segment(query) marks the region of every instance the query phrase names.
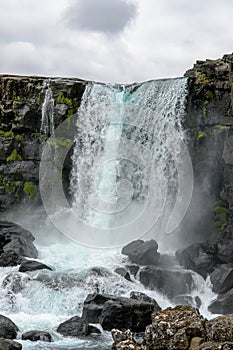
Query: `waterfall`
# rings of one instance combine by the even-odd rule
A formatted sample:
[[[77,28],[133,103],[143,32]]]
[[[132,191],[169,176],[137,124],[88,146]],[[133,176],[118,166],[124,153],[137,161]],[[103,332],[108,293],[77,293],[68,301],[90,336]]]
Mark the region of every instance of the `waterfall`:
[[[42,106],[42,114],[40,132],[46,135],[47,136],[54,137],[54,103],[53,92],[50,86],[50,80],[46,81],[45,81],[43,85],[43,89],[45,92],[44,100]]]
[[[73,157],[73,166],[71,180],[71,192],[74,198],[73,207],[77,209],[78,215],[83,222],[91,227],[102,229],[109,231],[109,240],[112,240],[112,234],[120,236],[116,230],[123,228],[122,237],[117,240],[119,245],[128,234],[129,241],[135,238],[130,235],[129,231],[136,230],[138,238],[151,229],[156,222],[156,218],[160,218],[159,231],[168,220],[168,213],[172,211],[178,191],[177,168],[182,162],[183,151],[181,145],[185,137],[182,123],[185,107],[187,88],[187,79],[181,78],[179,79],[161,80],[125,86],[119,85],[107,85],[96,83],[89,83],[86,89],[78,112],[77,127]],[[134,226],[128,226],[129,222],[135,222]],[[161,212],[165,207],[167,215]],[[144,228],[144,221],[149,224]],[[127,225],[127,232],[123,230]]]

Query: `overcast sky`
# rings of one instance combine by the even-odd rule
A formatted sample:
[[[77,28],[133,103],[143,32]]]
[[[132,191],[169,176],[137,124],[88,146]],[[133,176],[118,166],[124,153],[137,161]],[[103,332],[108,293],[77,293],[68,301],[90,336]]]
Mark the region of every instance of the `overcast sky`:
[[[28,75],[69,76],[105,82],[128,82],[143,81],[156,78],[182,76],[187,69],[191,68],[197,59],[216,58],[233,51],[233,0],[104,0],[0,0],[0,73],[6,73]]]

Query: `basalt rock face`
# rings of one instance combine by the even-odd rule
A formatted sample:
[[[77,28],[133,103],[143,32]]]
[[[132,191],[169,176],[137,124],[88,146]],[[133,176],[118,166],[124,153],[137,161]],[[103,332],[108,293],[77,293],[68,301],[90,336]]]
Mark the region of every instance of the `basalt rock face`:
[[[46,92],[50,86],[54,103],[54,126],[55,128],[65,120],[76,112],[81,100],[85,87],[85,82],[77,79],[30,77],[10,76],[0,75],[0,211],[7,209],[12,205],[17,204],[23,200],[31,202],[34,199],[40,200],[38,193],[39,173],[39,167],[43,146],[50,132],[45,133],[41,130],[42,110],[45,100]],[[64,187],[68,189],[68,181],[70,165],[68,160],[64,167]],[[62,140],[62,146],[67,148],[70,143],[66,140]],[[70,125],[71,130],[74,125]]]

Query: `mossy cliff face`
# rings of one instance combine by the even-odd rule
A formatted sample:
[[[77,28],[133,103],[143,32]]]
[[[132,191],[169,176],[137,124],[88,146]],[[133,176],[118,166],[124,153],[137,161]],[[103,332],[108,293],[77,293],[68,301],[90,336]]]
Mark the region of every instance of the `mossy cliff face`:
[[[39,166],[43,145],[47,138],[40,130],[41,126],[42,106],[44,101],[46,90],[46,82],[50,86],[55,101],[54,116],[55,129],[63,121],[75,113],[80,103],[82,95],[84,91],[86,82],[75,79],[65,79],[53,78],[9,76],[1,75],[0,78],[0,212],[12,206],[21,202],[30,201],[37,198],[39,202],[38,186],[39,178]]]
[[[216,60],[197,61],[193,68],[187,71],[185,76],[189,78],[189,84],[187,114],[185,121],[185,127],[188,131],[190,144],[190,152],[193,164],[195,177],[193,200],[192,200],[188,216],[184,225],[190,224],[191,233],[200,238],[214,238],[218,232],[227,228],[231,230],[233,212],[233,53]]]

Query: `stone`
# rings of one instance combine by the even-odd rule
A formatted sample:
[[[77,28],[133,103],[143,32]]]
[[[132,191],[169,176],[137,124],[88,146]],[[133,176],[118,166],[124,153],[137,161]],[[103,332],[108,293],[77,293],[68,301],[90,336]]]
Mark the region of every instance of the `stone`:
[[[130,275],[128,271],[126,269],[122,268],[117,268],[113,271],[124,278],[129,281],[131,281]]]
[[[136,240],[123,247],[122,252],[122,254],[127,255],[132,263],[135,263],[139,265],[157,265],[159,261],[160,255],[157,250],[158,250],[158,245],[156,241],[152,240],[144,242],[143,240]]]
[[[143,268],[140,272],[140,280],[143,285],[151,289],[155,289],[165,294],[170,297],[173,297],[177,295],[184,294],[188,294],[191,292],[194,281],[193,280],[192,275],[189,271],[178,269],[177,270],[173,269],[167,269],[159,267],[151,266]]]
[[[206,321],[199,313],[198,309],[187,306],[178,306],[174,308],[169,308],[160,312],[156,312],[152,314],[152,324],[146,327],[145,333],[142,345],[142,349],[150,350],[159,349],[172,349],[187,350],[189,347],[193,338],[205,338],[206,334],[205,325]]]
[[[126,268],[129,270],[130,274],[134,276],[135,278],[139,270],[140,269],[138,265],[126,265]]]
[[[204,341],[204,339],[199,337],[196,337],[192,338],[192,339],[190,343],[189,350],[197,350],[199,347]]]
[[[230,290],[233,286],[233,264],[223,264],[215,268],[215,270],[211,273],[210,278],[211,282],[213,286],[213,291],[216,293],[220,294],[225,293]]]
[[[20,343],[13,340],[6,339],[0,338],[0,349],[3,350],[20,350],[22,349],[22,345]]]
[[[93,333],[97,333],[97,334],[101,333],[99,329],[97,327],[91,326],[83,319],[78,316],[75,316],[70,319],[60,324],[57,329],[57,332],[61,334],[66,337],[70,336],[73,337],[80,337],[87,336]]]
[[[225,315],[217,317],[208,321],[207,326],[206,324],[207,334],[207,338],[209,341],[222,342],[232,342],[233,344],[233,314],[229,315]]]
[[[32,243],[35,238],[29,231],[14,223],[6,221],[0,221],[0,266],[15,266],[23,262],[25,256],[32,258],[37,258],[38,253],[36,248]]]
[[[127,331],[123,332],[117,329],[112,329],[111,332],[114,342],[112,346],[112,350],[138,350],[140,349],[140,345],[134,339],[130,330],[125,330]]]
[[[176,253],[176,257],[181,266],[185,267],[186,269],[190,269],[198,273],[206,278],[208,274],[212,272],[214,268],[218,261],[217,256],[217,245],[212,243],[197,243],[190,246],[184,249],[178,250]]]
[[[154,311],[160,311],[161,309],[157,302],[156,301],[156,300],[141,292],[133,291],[131,291],[130,294],[130,298],[133,299],[140,301],[142,301],[153,304],[154,306]]]
[[[111,295],[105,294],[92,294],[87,296],[86,300],[84,302],[82,317],[82,319],[89,323],[100,323],[104,330],[110,330],[114,328],[118,328],[120,330],[125,330],[129,329],[132,331],[139,332],[144,331],[146,325],[150,324],[151,320],[151,314],[154,310],[155,306],[154,303],[123,297],[119,297]]]
[[[172,300],[175,305],[188,305],[199,308],[201,305],[201,301],[199,297],[198,296],[194,297],[189,295],[186,295],[182,294],[184,295],[179,295],[175,296]]]
[[[208,310],[212,312],[214,314],[232,314],[233,312],[233,288],[227,292],[223,294],[220,294],[215,301],[212,302],[208,308]]]
[[[23,272],[34,271],[43,269],[52,270],[50,267],[40,262],[31,260],[27,260],[29,261],[25,261],[20,265],[19,269],[19,272]]]
[[[9,290],[15,294],[19,293],[23,288],[25,282],[28,282],[30,279],[30,277],[20,273],[14,272],[9,274],[3,279],[2,283],[2,287],[8,290]]]
[[[47,332],[35,330],[30,330],[32,331],[28,331],[22,334],[22,340],[39,341],[50,342],[54,341],[52,339],[52,336]]]
[[[7,317],[2,315],[0,315],[0,338],[11,339],[15,339],[19,330],[17,326]]]

